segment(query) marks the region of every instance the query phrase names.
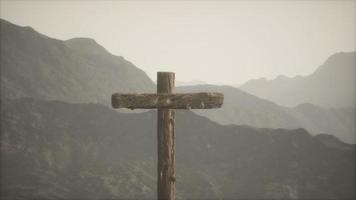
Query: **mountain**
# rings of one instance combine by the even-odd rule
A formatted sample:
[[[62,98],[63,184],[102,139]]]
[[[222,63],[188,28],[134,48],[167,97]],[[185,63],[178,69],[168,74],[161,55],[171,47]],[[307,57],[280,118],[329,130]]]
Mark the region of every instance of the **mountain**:
[[[0,199],[155,199],[156,183],[156,112],[152,111],[138,114],[122,114],[99,104],[70,104],[57,101],[44,101],[26,98],[14,100],[2,100],[1,119],[1,184]],[[303,129],[288,130],[282,129],[261,129],[235,125],[223,126],[188,111],[178,111],[176,120],[177,186],[177,199],[352,199],[356,198],[355,168],[355,145],[346,144],[330,135],[312,136]]]
[[[355,127],[356,115],[356,107],[330,108],[324,108],[311,104],[302,104],[292,108],[286,108],[286,111],[296,119],[297,119],[300,125],[312,133],[330,133],[342,140],[346,142],[356,144],[356,131]]]
[[[233,87],[228,86],[198,85],[200,86],[178,87],[177,92],[196,92],[203,91],[210,92],[215,91],[224,93],[224,103],[221,109],[205,110],[194,110],[195,113],[206,117],[221,124],[226,124],[247,125],[262,128],[285,128],[289,129],[304,128],[314,135],[322,133],[326,133],[331,134],[348,143],[356,143],[356,128],[355,130],[356,111],[355,107],[341,108],[324,108],[310,104],[304,104],[294,107],[286,107],[278,105],[270,101],[256,97],[241,90]]]
[[[43,35],[28,27],[21,27],[0,19],[1,31],[1,94],[2,98],[10,98],[29,97],[47,100],[57,100],[75,103],[100,103],[108,106],[112,92],[155,92],[155,86],[145,73],[123,58],[111,54],[103,47],[96,43],[93,39],[85,38],[77,38],[64,41],[53,39]],[[225,93],[225,101],[222,109],[196,112],[208,117],[213,120],[223,124],[244,124],[257,127],[276,128],[305,128],[313,134],[324,133],[334,134],[345,142],[355,143],[355,126],[352,121],[355,117],[355,108],[349,108],[328,110],[320,108],[310,110],[299,107],[291,109],[283,107],[233,88],[221,86],[207,86],[201,85],[182,89],[186,92],[213,91],[219,91]],[[313,115],[312,111],[318,112]]]
[[[65,41],[50,38],[39,33],[28,27],[20,27],[0,19],[1,35],[1,117],[0,158],[1,164],[0,177],[0,199],[153,199],[156,195],[156,112],[152,111],[138,114],[125,114],[114,111],[106,106],[113,92],[154,92],[154,85],[144,72],[122,57],[111,54],[93,40],[86,38],[77,38]],[[222,113],[211,110],[205,112],[212,113],[211,118],[217,121],[249,124],[268,128],[255,128],[244,125],[222,125],[188,111],[177,111],[176,133],[177,163],[177,199],[355,199],[355,145],[347,144],[332,135],[322,134],[312,136],[305,130],[300,128],[291,130],[269,128],[287,126],[291,128],[300,127],[298,117],[308,119],[303,124],[322,130],[327,129],[326,133],[338,135],[339,131],[333,132],[330,125],[336,116],[343,122],[352,124],[353,111],[348,109],[327,111],[317,106],[306,104],[296,107],[293,113],[288,109],[233,88],[211,86],[211,89],[218,89],[224,92],[226,98]],[[204,89],[205,86],[188,87],[189,91]],[[342,126],[335,125],[338,131]]]
[[[276,102],[278,104],[286,106],[296,106],[305,103],[309,103],[325,107],[355,107],[356,99],[356,52],[344,52],[342,53],[337,53],[329,57],[315,72],[308,76],[299,76],[292,78],[280,76],[272,80],[267,80],[264,78],[255,80],[251,80],[241,86],[240,88],[245,91],[256,96]]]
[[[156,90],[154,84],[144,72],[122,57],[113,55],[106,50],[92,39],[84,38],[77,38],[65,41],[50,38],[37,32],[30,27],[21,27],[10,23],[4,20],[0,20],[1,34],[0,40],[1,40],[0,64],[1,68],[1,96],[8,98],[30,97],[34,98],[50,100],[58,100],[75,103],[84,102],[94,102],[108,105],[112,93],[117,92],[148,92]]]
[[[195,86],[178,87],[176,92],[196,92],[201,91],[210,92],[214,91],[224,93],[224,103],[221,109],[205,110],[194,110],[194,112],[207,117],[222,124],[238,124],[243,125],[243,124],[256,127],[274,128],[278,127],[281,128],[286,126],[289,127],[297,128],[297,124],[295,123],[295,119],[291,117],[288,113],[284,112],[284,109],[272,102],[256,97],[236,88],[228,86],[203,85]]]

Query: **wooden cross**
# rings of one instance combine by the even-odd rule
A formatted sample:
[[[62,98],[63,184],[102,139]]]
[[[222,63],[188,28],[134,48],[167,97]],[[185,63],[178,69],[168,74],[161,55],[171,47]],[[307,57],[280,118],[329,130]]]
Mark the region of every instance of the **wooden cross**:
[[[157,179],[157,191],[158,199],[163,200],[175,200],[175,116],[175,109],[203,109],[218,108],[222,106],[224,97],[223,94],[214,92],[208,93],[174,93],[175,85],[175,74],[171,72],[157,72],[157,93],[150,94],[146,93],[142,94],[123,94],[117,93],[112,95],[112,104],[113,108],[146,109],[151,109],[158,108],[157,130],[158,148]]]

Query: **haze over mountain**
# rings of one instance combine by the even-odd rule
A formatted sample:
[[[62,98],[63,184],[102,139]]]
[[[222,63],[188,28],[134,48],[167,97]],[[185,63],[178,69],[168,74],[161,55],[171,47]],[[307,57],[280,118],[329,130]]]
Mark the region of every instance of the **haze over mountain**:
[[[186,81],[181,81],[177,80],[175,83],[176,86],[187,86],[196,85],[200,85],[204,84],[203,85],[207,84],[206,82],[198,80],[189,81],[185,82]]]
[[[1,20],[1,88],[2,96],[7,98],[28,97],[40,99],[80,103],[80,102],[101,103],[108,106],[111,94],[115,92],[154,92],[155,85],[144,72],[119,56],[112,55],[93,40],[88,38],[77,38],[65,41],[56,40],[40,34],[29,27],[21,27]],[[355,108],[331,109],[325,109],[311,105],[314,109],[300,109],[304,106],[293,108],[287,108],[279,106],[274,103],[261,99],[235,88],[222,86],[200,86],[178,88],[177,91],[193,92],[208,91],[219,91],[225,93],[225,101],[222,109],[196,112],[222,124],[247,125],[264,128],[305,128],[313,134],[326,133],[332,134],[349,143],[355,143]]]
[[[114,92],[149,92],[154,91],[154,84],[141,69],[136,68],[133,64],[121,57],[113,55],[108,52],[101,46],[91,39],[85,38],[77,38],[65,41],[58,40],[50,38],[37,32],[30,27],[21,27],[0,19],[1,31],[1,55],[0,59],[1,71],[1,96],[7,98],[30,97],[41,99],[55,100],[59,100],[67,102],[94,102],[109,105],[109,96]]]
[[[356,52],[342,52],[330,56],[315,72],[308,76],[299,76],[292,78],[280,76],[273,80],[267,80],[263,78],[255,80],[251,80],[241,86],[240,88],[256,96],[270,100],[278,104],[288,106],[296,106],[299,104],[310,103],[325,107],[355,107],[356,99]]]
[[[80,38],[64,41],[53,39],[40,34],[28,27],[20,27],[1,20],[1,133],[0,142],[1,160],[0,199],[153,199],[156,195],[156,113],[152,111],[138,114],[125,114],[117,112],[107,107],[112,92],[145,92],[154,91],[154,85],[144,72],[119,56],[112,55],[92,39]],[[355,111],[351,109],[326,111],[327,110],[310,104],[301,105],[295,108],[286,108],[231,87],[205,86],[193,86],[176,89],[189,91],[212,90],[222,91],[225,95],[225,104],[220,113],[210,110],[205,113],[200,113],[223,124],[234,123],[248,124],[258,127],[230,125],[222,125],[188,111],[177,111],[176,133],[177,153],[177,199],[236,199],[354,199],[356,195],[355,172],[355,145],[346,144],[333,136],[324,134],[313,136],[303,129],[268,129],[268,127],[279,127],[298,128],[301,121],[308,129],[327,130],[328,134],[340,136],[343,128],[348,128],[352,121]],[[298,120],[298,116],[306,121]],[[338,117],[341,121],[333,121]],[[47,101],[53,99],[58,101]]]
[[[200,85],[198,86],[189,86],[176,88],[178,92],[193,92],[204,91],[209,92],[216,91],[224,93],[224,104],[221,109],[207,110],[194,110],[195,113],[206,117],[221,124],[227,124],[246,125],[263,128],[286,128],[291,129],[300,128],[304,128],[313,134],[327,133],[331,134],[348,143],[356,143],[355,123],[356,117],[356,107],[334,108],[324,108],[310,104],[303,104],[296,107],[286,107],[280,106],[270,101],[256,97],[243,91],[233,87],[227,86]]]
[[[49,102],[31,99],[20,99],[9,101],[2,101],[1,120],[2,124],[1,151],[1,199],[150,199],[155,198],[156,156],[156,112],[149,112],[138,114],[125,114],[119,113],[105,106],[94,104],[69,104],[56,101]],[[176,142],[177,158],[177,199],[349,199],[355,199],[355,145],[345,144],[334,137],[326,135],[312,136],[303,129],[289,130],[258,129],[245,126],[223,126],[187,111],[177,112]]]

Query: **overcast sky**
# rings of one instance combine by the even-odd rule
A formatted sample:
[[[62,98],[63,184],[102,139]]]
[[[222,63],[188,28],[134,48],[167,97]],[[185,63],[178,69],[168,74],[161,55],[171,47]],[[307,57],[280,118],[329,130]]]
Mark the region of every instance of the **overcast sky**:
[[[355,51],[356,9],[355,1],[336,1],[234,1],[176,1],[166,2],[158,1],[142,2],[138,1],[132,2],[122,1],[118,2],[108,1],[31,1],[27,2],[17,1],[1,1],[0,17],[13,23],[33,27],[38,31],[51,37],[62,39],[69,39],[75,37],[89,37],[94,39],[112,53],[124,57],[148,73],[151,78],[155,80],[157,71],[171,71],[176,72],[176,79],[183,81],[201,80],[210,83],[239,84],[253,78],[265,77],[270,79],[282,74],[287,76],[304,75],[310,74],[332,54],[341,51]]]

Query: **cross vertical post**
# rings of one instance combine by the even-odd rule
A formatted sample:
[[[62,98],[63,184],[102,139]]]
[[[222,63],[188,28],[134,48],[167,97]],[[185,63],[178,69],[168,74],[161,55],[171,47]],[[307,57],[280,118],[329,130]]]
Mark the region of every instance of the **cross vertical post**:
[[[175,109],[158,108],[157,125],[157,149],[158,153],[157,170],[157,194],[159,200],[175,200],[175,135]],[[168,72],[158,72],[157,77],[157,93],[174,93],[175,83],[175,74]]]
[[[171,72],[157,72],[157,93],[144,93],[140,94],[132,93],[116,93],[111,96],[112,108],[147,109],[158,109],[157,116],[157,150],[158,154],[157,165],[157,196],[159,200],[175,200],[176,189],[175,184],[176,180],[175,173],[175,109],[184,109],[188,110],[193,109],[208,109],[219,108],[223,105],[224,96],[222,93],[214,92],[186,93],[175,93],[175,74]]]

